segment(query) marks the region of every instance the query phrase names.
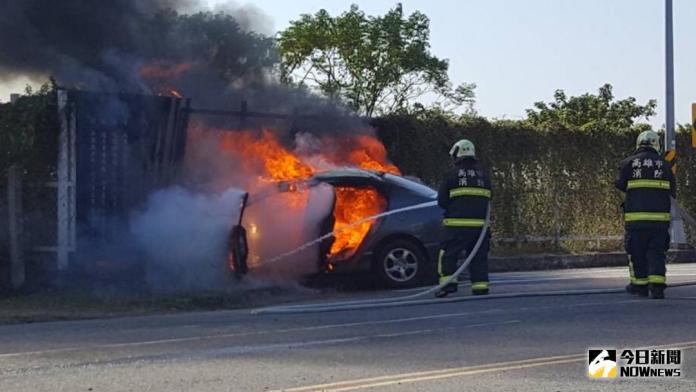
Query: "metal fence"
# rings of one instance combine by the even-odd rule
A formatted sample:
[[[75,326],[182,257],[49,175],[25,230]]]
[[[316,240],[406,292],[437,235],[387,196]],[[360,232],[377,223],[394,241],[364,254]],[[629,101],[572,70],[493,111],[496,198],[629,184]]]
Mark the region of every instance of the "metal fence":
[[[40,264],[39,269],[65,271],[71,259],[80,257],[80,252],[90,252],[97,242],[108,242],[127,219],[127,214],[143,202],[151,192],[172,182],[176,176],[185,149],[187,113],[191,101],[176,98],[122,94],[109,94],[60,89],[56,93],[58,116],[57,160],[53,179],[45,182],[24,184],[26,191],[20,199],[27,201],[22,220],[27,228],[23,236],[30,245],[27,250],[36,264]]]

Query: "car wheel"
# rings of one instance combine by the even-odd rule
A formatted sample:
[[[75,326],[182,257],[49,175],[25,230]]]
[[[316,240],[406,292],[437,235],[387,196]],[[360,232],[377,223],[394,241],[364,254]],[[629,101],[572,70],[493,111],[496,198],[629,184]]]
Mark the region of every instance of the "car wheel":
[[[382,283],[388,287],[395,288],[401,288],[414,287],[421,283],[423,277],[426,269],[426,256],[419,246],[410,241],[404,240],[395,240],[387,243],[381,247],[376,256],[374,267]]]

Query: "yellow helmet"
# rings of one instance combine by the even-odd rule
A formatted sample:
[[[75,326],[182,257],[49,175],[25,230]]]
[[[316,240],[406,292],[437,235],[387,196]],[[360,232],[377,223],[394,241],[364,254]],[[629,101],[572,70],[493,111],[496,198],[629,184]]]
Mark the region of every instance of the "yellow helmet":
[[[462,139],[455,143],[452,147],[449,153],[452,158],[456,160],[467,157],[475,157],[476,155],[475,149],[475,145],[470,141],[466,139]]]
[[[652,130],[648,130],[641,133],[638,137],[636,143],[636,148],[645,147],[649,147],[654,149],[659,152],[660,148],[660,138],[658,134]]]

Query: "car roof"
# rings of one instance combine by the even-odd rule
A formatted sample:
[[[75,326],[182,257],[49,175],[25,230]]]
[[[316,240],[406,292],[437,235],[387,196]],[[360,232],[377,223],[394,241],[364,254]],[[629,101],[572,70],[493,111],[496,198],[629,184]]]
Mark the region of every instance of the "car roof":
[[[321,181],[331,180],[350,179],[352,178],[357,179],[370,179],[378,181],[383,181],[382,177],[382,173],[375,171],[367,170],[363,169],[346,167],[346,168],[335,169],[317,173],[311,178]]]
[[[437,192],[416,179],[377,171],[349,167],[316,173],[312,178],[315,181],[331,183],[356,181],[360,182],[373,181],[376,183],[388,184],[390,186],[402,188],[429,198],[435,197]]]

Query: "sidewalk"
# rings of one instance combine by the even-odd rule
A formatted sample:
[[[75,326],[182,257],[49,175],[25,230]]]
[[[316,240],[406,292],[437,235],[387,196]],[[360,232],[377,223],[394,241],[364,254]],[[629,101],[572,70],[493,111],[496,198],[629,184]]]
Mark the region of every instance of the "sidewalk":
[[[552,254],[506,257],[490,257],[489,268],[491,272],[529,271],[580,268],[591,268],[602,267],[623,266],[627,266],[627,257],[625,252],[611,252],[607,253],[578,254],[576,255],[571,254],[565,255]],[[696,250],[690,250],[674,249],[668,253],[668,264],[679,263],[687,263],[696,262]]]

